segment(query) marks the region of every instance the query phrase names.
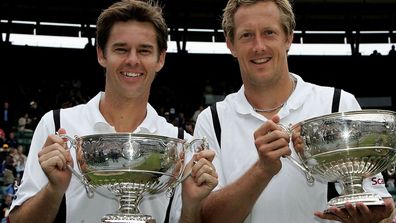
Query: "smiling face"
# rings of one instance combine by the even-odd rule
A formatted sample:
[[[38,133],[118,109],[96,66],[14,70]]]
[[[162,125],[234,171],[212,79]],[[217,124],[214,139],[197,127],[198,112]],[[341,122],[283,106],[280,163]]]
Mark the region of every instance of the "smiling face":
[[[119,22],[115,23],[111,30],[109,37],[104,50],[98,47],[98,61],[106,70],[106,92],[117,95],[122,98],[143,98],[148,99],[151,85],[155,77],[156,72],[160,71],[164,64],[165,58],[165,51],[159,52],[157,41],[156,33],[153,25],[148,22],[129,21],[127,22]]]
[[[235,34],[232,40],[227,38],[227,45],[231,52],[238,60],[240,68],[242,79],[246,88],[255,87],[259,87],[264,83],[269,83],[270,80],[278,79],[283,75],[288,75],[287,52],[291,45],[292,41],[292,35],[287,35],[282,28],[280,16],[280,11],[274,2],[270,1],[263,1],[254,4],[239,7],[234,16],[234,22],[235,26],[234,31]]]

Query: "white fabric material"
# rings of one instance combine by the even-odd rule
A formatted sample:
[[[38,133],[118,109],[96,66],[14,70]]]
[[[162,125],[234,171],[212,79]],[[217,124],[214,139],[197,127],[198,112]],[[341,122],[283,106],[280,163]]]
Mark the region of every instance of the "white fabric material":
[[[116,213],[119,204],[107,190],[101,190],[100,194],[96,192],[93,198],[88,198],[84,187],[74,175],[66,192],[67,220],[68,223],[97,223],[106,214]],[[26,200],[33,196],[47,184],[48,180],[41,168],[38,161],[38,153],[41,149],[46,139],[49,134],[54,134],[55,130],[52,112],[48,112],[42,118],[37,127],[32,140],[25,171],[23,176],[22,183],[16,195],[16,199],[13,201],[11,209],[22,204]],[[86,104],[80,105],[74,107],[60,110],[61,126],[67,131],[67,135],[72,136],[82,136],[91,134],[108,133],[114,133],[115,129],[107,123],[99,110],[99,103],[101,96],[105,93],[101,92]],[[178,134],[178,128],[166,122],[165,118],[159,116],[152,106],[148,104],[147,109],[147,116],[138,128],[133,133],[141,132],[161,135],[170,137],[177,138]],[[165,193],[143,198],[140,209],[143,214],[150,215],[156,219],[157,223],[162,223],[164,220],[169,200]],[[173,202],[172,209],[177,215],[171,217],[170,222],[178,222],[181,207],[174,204],[181,204],[181,202]],[[74,169],[79,172],[76,161],[74,149],[72,149],[72,154],[74,162]],[[191,136],[184,132],[185,139],[191,139]],[[175,197],[175,200],[180,199],[180,197]]]
[[[215,133],[210,108],[206,108],[199,116],[194,132],[195,137],[206,137],[210,146],[216,153],[214,163],[219,176],[219,184],[216,190],[236,180],[241,176],[259,159],[254,142],[253,132],[268,119],[255,112],[244,95],[244,86],[238,92],[228,95],[224,101],[217,103],[217,108],[221,129],[221,150],[218,144]],[[250,214],[244,222],[249,223],[274,222],[279,223],[300,222],[328,222],[315,217],[313,213],[319,210],[325,210],[327,203],[327,184],[316,181],[313,186],[308,186],[304,172],[287,159],[282,159],[282,169],[270,182],[259,197]],[[297,81],[297,86],[285,105],[278,113],[281,119],[281,124],[287,126],[313,117],[330,114],[334,88],[315,85],[304,81],[300,76],[293,74]],[[355,97],[347,92],[342,90],[339,111],[357,110],[361,109]],[[364,180],[364,186],[367,191],[374,191],[383,197],[391,197],[384,185],[371,185],[371,179]],[[239,202],[231,198],[229,202]],[[382,178],[381,174],[375,176]],[[291,155],[296,158],[295,154]]]

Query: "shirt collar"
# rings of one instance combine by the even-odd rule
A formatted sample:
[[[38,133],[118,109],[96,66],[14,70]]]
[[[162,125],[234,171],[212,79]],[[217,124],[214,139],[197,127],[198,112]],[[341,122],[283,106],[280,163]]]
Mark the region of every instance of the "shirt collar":
[[[99,92],[96,96],[87,103],[88,109],[90,112],[90,117],[89,117],[94,125],[94,131],[96,134],[111,133],[116,133],[115,128],[108,123],[100,112],[99,107],[100,99],[104,96],[105,92]],[[154,108],[149,104],[147,104],[147,114],[145,118],[141,124],[132,132],[135,133],[155,133],[157,130],[155,119],[158,115]]]
[[[296,110],[301,107],[311,91],[312,87],[309,83],[305,82],[301,77],[293,73],[290,73],[297,81],[295,89],[287,101],[278,114],[283,117],[289,114],[291,110]],[[236,99],[234,105],[238,113],[243,115],[250,114],[255,114],[254,110],[248,101],[244,93],[244,85],[243,85],[236,94]]]

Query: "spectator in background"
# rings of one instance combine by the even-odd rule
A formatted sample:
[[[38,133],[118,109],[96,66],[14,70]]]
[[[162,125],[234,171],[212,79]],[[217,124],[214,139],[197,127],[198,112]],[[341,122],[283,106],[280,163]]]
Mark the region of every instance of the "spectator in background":
[[[18,131],[32,131],[32,129],[29,129],[30,124],[32,120],[30,119],[32,118],[30,118],[28,113],[26,113],[18,119]]]
[[[10,131],[8,135],[8,138],[6,140],[6,144],[10,147],[17,148],[18,146],[18,142],[14,131]]]
[[[10,185],[12,185],[17,178],[16,179],[17,174],[13,157],[9,155],[8,154],[5,158],[5,159],[2,164],[3,181],[2,190],[3,194],[5,194]]]
[[[380,56],[383,55],[376,50],[374,50],[370,56]]]
[[[0,148],[3,147],[4,144],[6,144],[6,134],[4,130],[0,128]],[[7,146],[8,148],[8,145]]]
[[[29,103],[28,116],[31,121],[26,124],[28,129],[30,129],[34,130],[37,125],[39,120],[42,116],[44,113],[41,108],[36,101],[32,101]]]
[[[390,56],[396,56],[396,54],[395,45],[392,45],[390,50],[388,54]]]
[[[1,128],[7,133],[11,131],[14,119],[14,115],[9,103],[8,101],[4,102],[0,112],[0,128]]]
[[[13,195],[11,194],[4,194],[3,196],[3,200],[0,207],[1,210],[0,215],[1,223],[7,223],[7,219],[9,212],[12,201]]]
[[[16,149],[16,153],[14,154],[14,158],[15,166],[17,174],[18,179],[21,179],[23,175],[27,159],[27,157],[24,152],[24,147],[21,145],[19,145]]]
[[[196,111],[194,113],[192,119],[195,123],[196,122],[199,114],[204,110],[204,106],[202,105],[200,105]]]

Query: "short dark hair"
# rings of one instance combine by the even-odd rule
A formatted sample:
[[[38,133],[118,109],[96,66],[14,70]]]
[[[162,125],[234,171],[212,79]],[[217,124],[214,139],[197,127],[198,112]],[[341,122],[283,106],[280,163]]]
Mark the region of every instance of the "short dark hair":
[[[122,1],[115,3],[108,8],[103,11],[98,18],[96,26],[96,36],[97,46],[104,51],[107,42],[112,28],[116,22],[125,22],[130,21],[149,22],[154,26],[156,33],[159,52],[166,51],[167,47],[168,29],[164,18],[162,14],[162,8],[155,2],[150,0],[146,2],[138,0],[122,0]]]

